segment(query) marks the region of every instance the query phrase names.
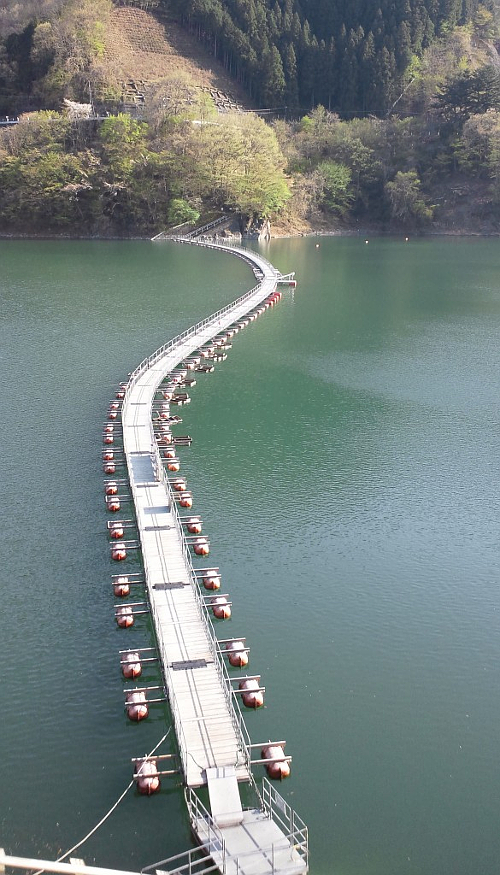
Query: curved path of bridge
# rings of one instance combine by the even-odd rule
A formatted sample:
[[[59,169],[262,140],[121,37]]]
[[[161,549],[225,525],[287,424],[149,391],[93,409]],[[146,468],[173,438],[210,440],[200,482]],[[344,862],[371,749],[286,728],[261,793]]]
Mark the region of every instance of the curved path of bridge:
[[[252,781],[250,741],[213,628],[206,603],[201,595],[171,488],[162,465],[152,425],[152,404],[160,382],[183,360],[263,302],[284,278],[264,257],[241,248],[177,238],[177,242],[223,250],[248,262],[259,283],[241,298],[176,337],[145,360],[130,376],[122,408],[123,441],[144,564],[147,595],[156,633],[158,652],[175,726],[192,826],[202,844],[223,873],[298,873],[307,872],[307,829],[265,778],[261,808],[243,811],[237,781]],[[208,785],[211,813],[205,810],[193,789]]]

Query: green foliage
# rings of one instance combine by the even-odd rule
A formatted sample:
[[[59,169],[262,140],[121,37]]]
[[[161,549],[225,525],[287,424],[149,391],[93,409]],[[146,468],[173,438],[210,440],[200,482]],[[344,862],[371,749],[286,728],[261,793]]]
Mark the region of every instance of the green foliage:
[[[259,117],[250,115],[225,115],[223,123],[211,124],[184,133],[182,144],[184,155],[184,176],[192,181],[192,194],[199,193],[215,198],[220,206],[227,206],[249,218],[267,217],[280,210],[289,196],[288,188],[283,174],[284,161],[274,132]],[[186,150],[190,153],[193,163],[186,162]]]
[[[408,67],[436,37],[474,20],[477,33],[492,35],[494,26],[494,0],[425,0],[360,0],[348,3],[334,0],[163,0],[163,5],[178,15],[180,19],[247,88],[260,106],[286,106],[294,112],[297,106],[307,108],[320,103],[348,118],[355,114],[365,112],[384,114],[396,97]]]
[[[314,130],[315,124],[314,119],[307,115],[301,118],[300,123],[300,130],[306,134],[311,132]]]
[[[346,165],[331,161],[323,161],[318,166],[318,172],[323,182],[323,192],[321,200],[330,212],[340,217],[346,217],[350,207],[354,199],[354,194],[351,188],[351,171]]]
[[[462,132],[453,143],[454,156],[460,170],[470,175],[491,181],[490,191],[496,203],[500,197],[500,112],[496,110],[490,110],[483,114],[472,116],[465,122]]]
[[[145,148],[145,141],[147,129],[147,125],[134,119],[129,115],[123,113],[104,119],[100,127],[100,139],[110,159],[118,161],[134,156],[140,148]]]
[[[474,30],[482,39],[495,39],[498,35],[498,25],[496,21],[494,9],[490,9],[480,3],[473,18]]]
[[[91,96],[98,96],[109,87],[102,64],[102,59],[105,53],[107,24],[113,8],[112,0],[64,0],[44,19],[36,18],[29,61],[39,67],[35,90],[37,98],[46,106],[58,107],[65,97],[80,101],[89,101]]]
[[[107,118],[95,127],[93,135],[85,135],[80,124],[54,111],[24,116],[19,125],[0,132],[0,222],[3,226],[48,231],[65,227],[93,232],[98,228],[121,234],[199,219],[201,206],[225,206],[248,218],[267,217],[282,208],[290,195],[283,172],[284,160],[274,131],[259,117],[251,115],[226,116],[223,123],[194,124],[188,120],[168,125],[159,132],[125,114]]]
[[[42,111],[22,117],[20,123],[10,132],[10,148],[13,153],[29,156],[33,151],[61,153],[65,152],[70,133],[70,122],[66,117],[54,111]]]
[[[79,227],[86,211],[88,219],[93,211],[92,204],[81,205],[86,198],[79,199],[79,195],[86,194],[91,187],[88,181],[91,163],[85,155],[78,156],[52,151],[40,151],[36,150],[24,155],[7,157],[0,164],[0,202],[3,223],[15,228],[26,228],[28,214],[30,227],[51,228],[56,230]]]
[[[455,128],[460,128],[471,115],[485,112],[490,109],[500,109],[500,74],[493,66],[486,66],[472,72],[463,72],[451,79],[440,89],[436,101],[436,105],[444,120]]]
[[[64,228],[109,233],[147,232],[169,222],[194,221],[202,210],[225,207],[249,219],[274,216],[290,204],[302,215],[382,222],[390,213],[393,220],[422,225],[432,217],[432,184],[457,170],[481,180],[500,201],[500,84],[497,71],[487,65],[475,70],[464,37],[473,30],[486,39],[495,31],[492,0],[356,0],[351,3],[316,0],[169,0],[168,6],[200,38],[261,105],[283,107],[273,129],[255,114],[219,116],[210,97],[174,72],[147,107],[145,123],[124,115],[111,116],[102,122],[73,123],[55,110],[32,114],[15,129],[0,132],[0,221],[4,226],[47,230]],[[60,107],[64,96],[80,101],[117,91],[117,82],[103,76],[107,21],[113,6],[111,0],[45,0],[41,6],[26,0],[32,18],[11,12],[19,27],[0,33],[0,104],[26,88],[47,107]],[[387,117],[405,108],[406,91],[413,91],[426,115],[422,119]],[[421,53],[431,40],[459,24],[451,40],[435,42],[433,52]],[[440,81],[441,90],[433,108],[430,99]],[[35,20],[36,9],[49,12]]]
[[[385,189],[389,200],[392,219],[407,226],[419,225],[427,223],[432,219],[434,208],[427,204],[421,193],[421,184],[416,171],[400,172],[395,175],[394,181],[386,183]]]
[[[346,123],[336,115],[328,112],[321,105],[314,110],[297,125],[294,140],[295,152],[290,157],[291,170],[314,171],[322,164],[331,162],[332,166],[343,167],[349,172],[349,201],[342,205],[343,209],[352,203],[353,207],[358,214],[365,212],[380,198],[382,181],[384,172],[381,160],[387,147],[386,134],[389,123],[384,124],[375,119],[354,119]]]
[[[176,226],[187,222],[194,223],[199,219],[200,215],[199,211],[195,209],[186,201],[180,198],[175,198],[171,200],[168,212],[167,219],[169,225]]]

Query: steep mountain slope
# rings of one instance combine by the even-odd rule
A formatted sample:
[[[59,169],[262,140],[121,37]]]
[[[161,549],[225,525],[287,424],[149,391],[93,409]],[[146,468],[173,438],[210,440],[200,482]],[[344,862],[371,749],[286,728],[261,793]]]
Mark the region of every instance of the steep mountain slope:
[[[180,19],[246,87],[261,107],[285,107],[294,114],[320,104],[348,119],[356,115],[385,115],[400,92],[408,69],[434,41],[457,27],[474,25],[483,36],[492,37],[496,31],[494,0],[348,0],[202,0],[159,0],[161,6],[174,12]]]
[[[125,100],[132,100],[157,85],[167,78],[178,77],[193,87],[207,89],[221,109],[229,101],[244,108],[250,108],[250,101],[242,88],[227,74],[222,65],[213,58],[194,37],[187,33],[176,23],[167,19],[158,19],[148,12],[132,7],[116,7],[113,12],[107,25],[105,59],[124,89]]]

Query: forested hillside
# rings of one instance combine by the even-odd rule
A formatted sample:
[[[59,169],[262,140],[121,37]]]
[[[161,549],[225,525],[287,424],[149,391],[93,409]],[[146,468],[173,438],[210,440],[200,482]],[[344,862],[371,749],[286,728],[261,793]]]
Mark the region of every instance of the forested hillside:
[[[268,218],[284,232],[361,229],[498,233],[500,226],[500,61],[496,46],[497,28],[493,6],[471,0],[211,0],[0,0],[0,232],[5,233],[55,233],[105,235],[150,234],[185,221],[202,223],[224,213],[245,229]],[[276,108],[264,120],[253,108]],[[18,124],[1,116],[19,116]]]
[[[181,21],[202,39],[245,86],[261,107],[286,107],[291,116],[319,104],[346,117],[364,113],[385,114],[399,95],[407,68],[436,37],[474,20],[486,34],[492,30],[494,0],[348,0],[160,0],[164,9],[176,12]]]

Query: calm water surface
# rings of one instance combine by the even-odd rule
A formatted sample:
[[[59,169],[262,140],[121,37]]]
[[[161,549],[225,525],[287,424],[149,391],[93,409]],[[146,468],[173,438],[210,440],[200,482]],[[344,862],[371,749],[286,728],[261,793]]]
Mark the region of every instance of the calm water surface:
[[[182,414],[194,446],[181,450],[182,465],[234,604],[232,621],[217,627],[221,637],[245,635],[251,647],[251,670],[261,674],[267,690],[267,708],[247,716],[253,741],[284,737],[294,758],[292,777],[280,789],[310,827],[311,875],[497,875],[500,850],[497,727],[499,720],[498,508],[500,329],[500,253],[498,240],[388,240],[308,239],[273,242],[265,252],[279,269],[297,271],[299,287],[236,338],[227,361],[191,389],[192,403]],[[102,490],[101,429],[115,385],[159,344],[248,289],[254,277],[237,259],[169,244],[5,241],[0,242],[0,386],[2,477],[0,577],[3,597],[0,846],[25,856],[56,857],[82,838],[112,805],[131,779],[130,758],[150,751],[166,730],[167,710],[159,706],[145,724],[133,725],[124,717],[118,649],[153,643],[146,619],[127,632],[115,627]],[[77,853],[90,863],[136,869],[188,848],[190,839],[182,791],[173,781],[151,800],[130,793],[105,825]]]

